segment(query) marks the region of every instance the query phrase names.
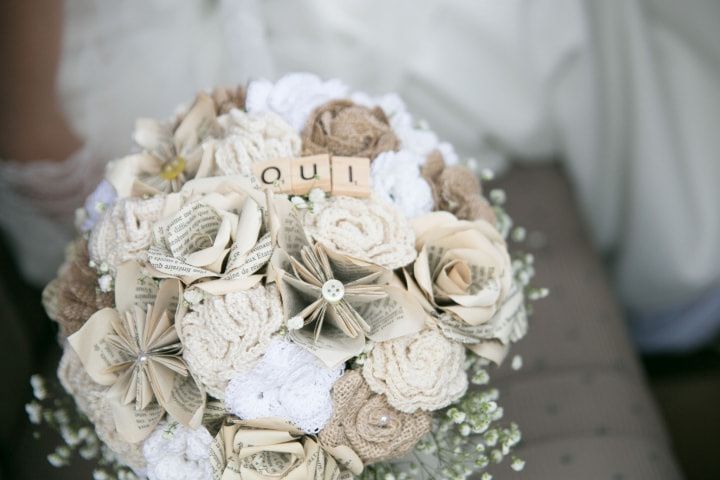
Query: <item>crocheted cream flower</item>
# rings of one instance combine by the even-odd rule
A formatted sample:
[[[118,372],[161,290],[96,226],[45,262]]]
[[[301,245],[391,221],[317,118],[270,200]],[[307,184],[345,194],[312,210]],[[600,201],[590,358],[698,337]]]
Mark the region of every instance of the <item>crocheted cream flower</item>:
[[[313,437],[305,436],[296,428],[280,419],[270,418],[255,420],[242,420],[234,418],[228,418],[213,441],[211,453],[212,457],[213,478],[241,479],[334,480],[348,479],[363,472],[362,462],[349,447],[330,448],[319,444]]]
[[[302,131],[303,155],[312,155],[326,153],[333,155],[353,157],[365,157],[373,159],[383,152],[396,150],[399,143],[397,138],[394,134],[382,109],[376,107],[371,109],[354,103],[348,100],[335,100],[318,107],[313,113]]]
[[[333,404],[334,410],[332,419],[319,434],[319,440],[325,445],[333,446],[344,445],[350,446],[366,464],[404,457],[431,428],[431,416],[426,412],[420,411],[410,414],[400,412],[388,404],[386,397],[372,392],[359,371],[348,371],[333,386]]]
[[[233,292],[223,296],[213,296],[194,308],[177,321],[178,332],[184,348],[183,356],[190,369],[209,394],[220,399],[224,399],[226,386],[235,373],[248,371],[265,352],[275,332],[281,327],[283,320],[282,307],[277,289],[274,285],[266,286],[258,285],[248,290]]]
[[[147,464],[147,480],[212,480],[212,471],[210,463],[210,448],[213,438],[207,430],[201,426],[193,430],[175,422],[162,422],[145,441],[142,448]]]
[[[72,396],[78,408],[93,424],[100,440],[108,446],[117,457],[120,462],[136,470],[145,469],[146,463],[142,451],[142,443],[131,443],[124,440],[115,428],[111,404],[105,395],[107,387],[94,382],[85,369],[79,357],[71,347],[66,344],[58,368],[57,375],[63,388]]]
[[[344,254],[391,269],[395,269],[409,264],[416,258],[414,233],[406,218],[392,206],[376,198],[361,199],[341,196],[335,196],[318,205],[304,217],[304,222],[308,233],[316,240]]]
[[[432,191],[427,181],[421,177],[419,165],[424,161],[423,157],[406,150],[395,152],[386,152],[379,155],[371,165],[372,187],[377,196],[394,205],[405,217],[411,219],[423,215],[432,211],[434,205]]]
[[[342,374],[345,367],[328,368],[308,351],[289,341],[277,339],[270,344],[263,357],[249,372],[237,374],[229,383],[225,393],[225,403],[229,411],[243,419],[255,419],[267,417],[277,417],[290,422],[303,431],[309,433],[318,433],[332,416],[332,404],[330,393],[333,384]]]
[[[462,344],[456,343],[446,339],[437,329],[425,329],[419,333],[376,344],[364,364],[362,373],[368,385],[374,392],[386,395],[388,403],[402,412],[413,413],[419,410],[433,411],[447,406],[464,395],[467,389],[468,382],[464,364],[465,360],[465,350]]]
[[[98,266],[106,265],[113,274],[118,266],[127,261],[137,261],[143,264],[147,258],[147,251],[152,242],[153,227],[162,217],[165,200],[163,194],[148,199],[134,198],[127,198],[119,200],[102,218],[95,226],[90,234],[88,246],[90,257]]]
[[[258,112],[249,114],[239,110],[232,110],[227,114],[222,116],[217,120],[224,132],[223,139],[209,140],[204,144],[205,154],[213,157],[216,168],[215,175],[231,175],[240,174],[249,176],[253,175],[252,166],[255,163],[278,158],[296,157],[300,155],[301,147],[301,140],[296,131],[281,118],[272,112]]]
[[[476,326],[486,322],[494,316],[505,300],[512,286],[513,276],[511,261],[505,241],[493,225],[484,220],[470,221],[459,220],[449,212],[434,212],[412,221],[417,238],[418,258],[413,267],[414,278],[428,300],[441,311],[448,313],[470,325]]]
[[[293,73],[280,78],[275,84],[266,80],[251,81],[248,87],[245,105],[248,113],[270,111],[279,115],[299,133],[302,129],[312,111],[317,107],[331,100],[347,97],[349,90],[347,86],[337,79],[324,81],[316,75],[305,73]]]

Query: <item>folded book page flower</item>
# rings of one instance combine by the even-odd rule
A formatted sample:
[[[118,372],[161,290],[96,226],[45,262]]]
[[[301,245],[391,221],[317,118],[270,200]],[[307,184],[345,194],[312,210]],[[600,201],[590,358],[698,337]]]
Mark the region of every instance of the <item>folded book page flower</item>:
[[[211,296],[202,303],[193,307],[176,321],[179,335],[184,347],[183,356],[191,371],[209,394],[220,399],[224,399],[227,384],[234,375],[245,372],[253,367],[266,351],[272,339],[283,323],[283,315],[280,297],[275,285],[264,286],[259,284],[249,289],[233,292],[220,296]]]
[[[294,343],[286,340],[276,339],[271,343],[261,360],[248,371],[235,375],[229,383],[225,395],[225,403],[229,411],[243,419],[255,419],[267,417],[277,417],[290,422],[304,432],[314,434],[320,431],[332,415],[332,404],[330,391],[334,383],[342,374],[344,370],[343,365],[333,368],[326,367],[318,358]]]
[[[194,283],[196,287],[215,295],[248,288],[258,283],[262,277],[258,272],[270,259],[273,248],[270,234],[266,230],[263,210],[265,203],[264,195],[254,188],[250,180],[242,176],[228,176],[196,179],[185,184],[179,193],[168,195],[163,214],[163,220],[157,223],[154,230],[154,241],[148,252],[148,260],[159,276],[178,278],[186,285]]]
[[[143,452],[147,465],[147,480],[212,480],[212,470],[210,464],[210,449],[213,439],[207,429],[201,426],[195,429],[191,429],[176,422],[161,422],[143,444]]]
[[[67,258],[60,270],[57,278],[51,281],[43,291],[43,304],[49,317],[60,325],[60,336],[65,338],[80,329],[92,314],[103,308],[114,306],[112,294],[100,291],[98,287],[98,273],[88,265],[90,260],[86,241],[81,238],[70,245]]]
[[[420,174],[420,166],[425,158],[406,150],[396,152],[388,152],[380,154],[373,162],[371,166],[371,174],[373,190],[380,198],[393,205],[408,219],[416,218],[432,211],[434,206],[433,194],[429,184]]]
[[[90,377],[74,349],[66,345],[57,370],[58,379],[65,391],[72,396],[79,411],[83,413],[91,422],[99,439],[106,444],[121,463],[128,466],[137,471],[145,469],[146,463],[142,450],[142,444],[128,442],[118,433],[113,416],[111,401],[106,397],[107,387],[96,382]]]
[[[149,198],[123,198],[108,209],[92,230],[89,237],[88,246],[91,259],[99,266],[106,266],[113,275],[118,265],[128,261],[134,261],[144,264],[147,259],[147,252],[152,242],[154,225],[161,219],[165,204],[165,195],[160,195]]]
[[[340,196],[334,196],[321,203],[315,205],[312,211],[308,211],[303,218],[305,227],[313,239],[343,254],[390,269],[395,269],[410,264],[416,257],[417,253],[414,245],[415,239],[412,227],[406,218],[393,206],[375,197],[363,199]]]
[[[302,319],[302,328],[288,332],[290,338],[315,354],[328,366],[335,366],[362,352],[367,338],[380,341],[417,332],[423,327],[424,319],[422,308],[404,289],[394,284],[394,273],[378,265],[345,255],[329,248],[322,243],[311,243],[306,236],[298,213],[285,201],[277,200],[276,207],[286,213],[281,214],[282,224],[277,236],[278,246],[273,256],[272,262],[281,296],[286,320],[297,318]]]
[[[211,460],[214,479],[231,480],[260,479],[294,480],[351,480],[353,476],[362,473],[363,467],[362,462],[349,447],[326,447],[320,444],[312,437],[305,436],[296,428],[280,419],[272,418],[253,420],[241,420],[229,417],[215,438],[211,447]]]
[[[120,266],[116,280],[116,309],[106,308],[95,313],[80,330],[69,338],[69,343],[77,353],[91,378],[98,383],[109,387],[106,394],[111,405],[117,430],[126,441],[137,442],[147,437],[166,412],[183,424],[195,427],[201,423],[206,396],[188,371],[182,356],[182,347],[173,322],[181,293],[180,282],[173,279],[161,281],[159,288],[152,280],[141,276],[139,264],[129,262]]]
[[[388,403],[400,411],[410,414],[419,410],[432,411],[446,407],[463,396],[467,390],[468,382],[465,370],[465,350],[463,345],[449,340],[434,328],[428,328],[418,333],[375,344],[361,370],[369,387],[375,392],[386,396]]]
[[[342,378],[335,383],[332,394],[334,411],[332,418],[319,434],[319,439],[322,444],[332,446],[346,445],[356,452],[363,462],[367,464],[400,458],[407,454],[423,436],[430,432],[432,423],[430,414],[421,410],[411,414],[401,412],[391,406],[384,395],[375,394],[369,387],[358,370],[345,372]]]
[[[116,160],[108,165],[107,177],[121,198],[133,195],[151,194],[177,192],[185,182],[194,177],[200,166],[202,155],[201,143],[212,135],[216,127],[216,108],[213,99],[205,93],[200,93],[189,111],[174,125],[152,119],[141,119],[137,121],[133,138],[143,152]]]
[[[414,282],[408,277],[409,290],[417,295],[420,291],[425,298],[441,314],[435,316],[443,332],[453,339],[464,343],[476,353],[498,363],[503,359],[509,343],[522,337],[527,327],[527,317],[524,305],[522,289],[514,284],[511,260],[505,242],[499,232],[485,220],[463,221],[446,212],[434,212],[413,221],[420,253],[413,267]]]
[[[381,108],[370,108],[356,104],[348,100],[336,100],[325,104],[314,110],[302,132],[303,150],[303,155],[313,155],[327,153],[332,155],[352,157],[366,157],[372,160],[383,152],[397,150],[399,142],[389,125],[388,120]]]

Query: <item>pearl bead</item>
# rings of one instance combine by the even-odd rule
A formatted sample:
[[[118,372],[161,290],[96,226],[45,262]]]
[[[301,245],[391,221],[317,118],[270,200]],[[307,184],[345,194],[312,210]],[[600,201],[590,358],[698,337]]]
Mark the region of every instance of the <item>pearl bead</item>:
[[[329,303],[336,303],[342,300],[344,296],[345,291],[344,286],[340,281],[335,279],[331,279],[324,283],[321,290],[323,298]]]

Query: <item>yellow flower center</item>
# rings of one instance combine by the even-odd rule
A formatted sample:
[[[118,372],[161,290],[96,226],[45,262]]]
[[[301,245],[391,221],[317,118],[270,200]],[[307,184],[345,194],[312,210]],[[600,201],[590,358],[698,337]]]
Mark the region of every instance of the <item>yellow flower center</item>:
[[[160,175],[161,178],[167,181],[171,181],[175,179],[183,173],[185,166],[185,159],[181,156],[176,156],[174,160],[165,164],[162,168]]]

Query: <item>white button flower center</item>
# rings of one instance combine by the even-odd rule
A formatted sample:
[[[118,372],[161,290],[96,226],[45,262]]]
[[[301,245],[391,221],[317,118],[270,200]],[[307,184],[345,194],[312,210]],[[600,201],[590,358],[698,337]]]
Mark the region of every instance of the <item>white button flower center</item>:
[[[344,286],[341,281],[336,279],[332,279],[325,282],[322,287],[322,295],[325,300],[329,303],[336,303],[342,300],[344,296],[345,292]]]

